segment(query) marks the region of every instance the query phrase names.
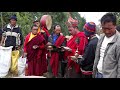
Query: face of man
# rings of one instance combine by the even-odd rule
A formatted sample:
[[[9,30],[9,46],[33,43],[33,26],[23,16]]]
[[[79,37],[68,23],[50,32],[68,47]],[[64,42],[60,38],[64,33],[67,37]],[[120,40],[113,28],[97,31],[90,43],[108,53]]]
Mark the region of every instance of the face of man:
[[[39,27],[40,25],[40,23],[39,22],[35,22],[33,23]]]
[[[103,33],[107,36],[105,37],[110,37],[114,35],[116,31],[116,26],[112,24],[114,23],[110,22],[105,22],[107,23],[102,23],[102,27]]]
[[[68,26],[68,30],[71,35],[75,35],[76,33],[76,28],[75,28],[72,26]]]
[[[11,25],[14,26],[16,25],[16,20],[15,19],[11,19],[10,22]]]
[[[32,32],[35,36],[38,32],[38,27],[35,27],[35,25],[32,29]]]
[[[57,34],[61,33],[61,28],[58,24],[55,28],[55,33]]]

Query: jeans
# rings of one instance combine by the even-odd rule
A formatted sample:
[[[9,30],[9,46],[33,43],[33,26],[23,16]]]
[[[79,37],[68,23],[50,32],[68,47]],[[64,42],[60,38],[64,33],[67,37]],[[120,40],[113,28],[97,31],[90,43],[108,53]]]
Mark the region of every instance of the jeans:
[[[103,78],[103,74],[98,72],[97,72],[95,76],[95,78]]]

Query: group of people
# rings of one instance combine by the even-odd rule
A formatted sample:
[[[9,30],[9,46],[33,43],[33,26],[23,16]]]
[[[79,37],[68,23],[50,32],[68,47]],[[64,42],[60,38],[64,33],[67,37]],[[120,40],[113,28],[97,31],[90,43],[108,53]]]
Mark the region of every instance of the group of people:
[[[53,31],[50,35],[46,27],[40,25],[40,21],[38,20],[37,20],[33,22],[33,26],[31,28],[31,32],[25,37],[24,44],[23,43],[23,38],[21,30],[17,24],[16,23],[17,19],[15,15],[10,18],[10,23],[3,29],[1,42],[0,45],[7,47],[9,46],[13,46],[13,51],[17,49],[18,50],[20,49],[23,44],[23,52],[22,56],[23,58],[27,58],[28,67],[28,71],[27,75],[44,76],[50,78],[119,78],[120,76],[120,43],[120,36],[119,31],[118,33],[120,27],[116,24],[117,19],[116,16],[111,13],[106,13],[101,19],[101,25],[103,33],[102,34],[98,36],[96,33],[96,24],[93,22],[86,22],[84,26],[83,27],[83,32],[79,30],[78,25],[79,23],[77,19],[73,19],[70,15],[67,22],[65,23],[67,27],[70,34],[70,36],[64,36],[62,33],[60,24],[55,24],[53,27]]]

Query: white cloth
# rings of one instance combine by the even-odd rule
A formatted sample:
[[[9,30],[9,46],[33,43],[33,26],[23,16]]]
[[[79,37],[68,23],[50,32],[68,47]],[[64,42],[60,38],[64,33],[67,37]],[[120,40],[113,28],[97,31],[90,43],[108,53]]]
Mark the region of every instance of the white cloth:
[[[105,36],[101,46],[100,49],[100,59],[97,66],[98,70],[98,72],[102,73],[102,65],[105,51],[108,44],[109,43],[112,41],[115,35],[114,35],[110,37],[109,38]]]
[[[18,76],[25,76],[25,72],[26,62],[26,58],[22,58],[22,55],[18,60]]]
[[[4,47],[0,46],[0,78],[5,77],[7,75],[11,65],[11,61],[12,49],[13,47],[12,46],[8,47]]]

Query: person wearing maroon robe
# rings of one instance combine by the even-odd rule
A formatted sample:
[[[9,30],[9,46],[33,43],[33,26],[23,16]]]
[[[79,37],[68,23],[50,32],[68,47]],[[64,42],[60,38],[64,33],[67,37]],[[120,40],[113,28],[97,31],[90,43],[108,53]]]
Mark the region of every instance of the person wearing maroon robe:
[[[41,27],[41,23],[39,27],[41,28],[39,28],[40,30],[39,29],[40,33],[45,40],[45,47],[48,42],[48,38],[50,35],[50,34],[46,26],[42,25]],[[47,61],[46,54],[47,56],[47,49],[44,49],[42,58],[46,61]],[[48,71],[46,70],[43,72],[46,73]],[[40,24],[40,21],[39,22]],[[48,63],[47,64],[48,66]]]
[[[68,78],[79,78],[81,77],[81,73],[80,66],[75,62],[71,60],[71,56],[79,57],[77,56],[82,55],[83,55],[85,47],[86,46],[88,41],[87,42],[87,38],[84,33],[85,32],[80,32],[78,29],[78,20],[76,20],[71,17],[69,17],[68,22],[65,24],[67,24],[69,33],[73,36],[72,37],[67,43],[67,48],[65,48],[66,52],[65,53],[65,59],[66,57],[68,61],[66,71],[65,77]]]
[[[54,27],[54,31],[50,36],[48,39],[48,46],[51,45],[53,46],[53,48],[51,52],[52,53],[48,53],[48,59],[49,57],[48,62],[48,73],[47,77],[50,78],[57,78],[55,77],[61,78],[62,76],[62,72],[61,67],[63,59],[64,61],[63,56],[62,58],[64,51],[63,53],[60,47],[63,46],[67,45],[64,43],[66,43],[65,41],[65,37],[64,36],[60,34],[61,30],[61,28],[59,24],[56,24]]]
[[[46,60],[44,56],[46,55],[44,54],[45,48],[45,40],[41,34],[39,33],[38,32],[38,26],[34,25],[32,27],[32,32],[27,35],[25,39],[24,46],[24,57],[25,55],[27,56],[28,64],[28,74],[29,76],[33,75],[38,76],[42,76],[44,72],[45,73],[47,70],[47,64]]]

